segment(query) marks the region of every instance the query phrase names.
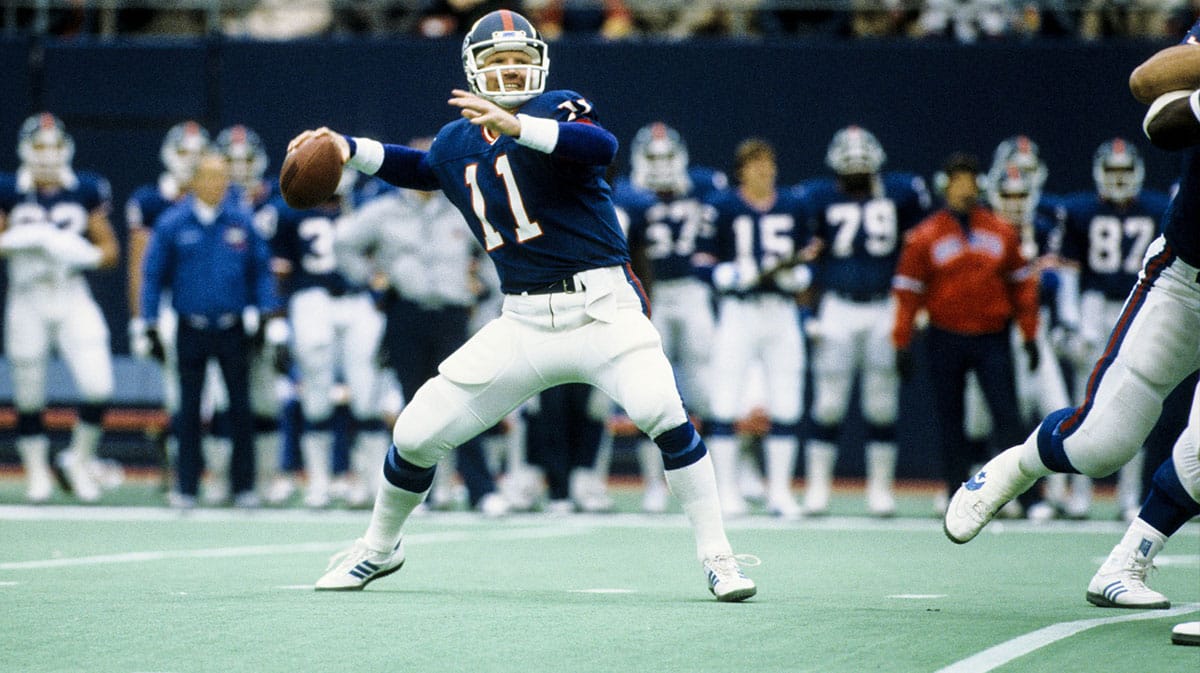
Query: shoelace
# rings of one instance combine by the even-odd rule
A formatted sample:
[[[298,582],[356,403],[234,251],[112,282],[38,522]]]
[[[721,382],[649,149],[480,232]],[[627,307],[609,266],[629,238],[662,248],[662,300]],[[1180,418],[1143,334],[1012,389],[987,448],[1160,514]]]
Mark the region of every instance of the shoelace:
[[[1140,562],[1135,555],[1130,555],[1126,564],[1123,569],[1131,574],[1131,578],[1126,582],[1139,589],[1148,589],[1145,583],[1145,579],[1151,571],[1157,570],[1157,567],[1150,562]]]
[[[751,567],[761,565],[762,561],[759,557],[751,554],[719,554],[711,558],[710,567],[720,580],[731,579],[741,575],[739,563]]]
[[[327,572],[340,565],[353,556],[367,550],[364,540],[359,539],[349,548],[343,551],[335,553],[330,559],[325,572]]]

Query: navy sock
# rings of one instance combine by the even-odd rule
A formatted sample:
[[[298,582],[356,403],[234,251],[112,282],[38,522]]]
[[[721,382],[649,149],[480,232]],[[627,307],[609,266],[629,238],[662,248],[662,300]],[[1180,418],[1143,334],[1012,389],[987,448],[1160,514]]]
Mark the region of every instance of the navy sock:
[[[401,489],[415,493],[423,493],[431,487],[436,469],[436,465],[425,468],[420,467],[407,461],[400,456],[397,449],[393,443],[389,449],[384,465],[383,472],[385,479],[391,484]]]
[[[1138,517],[1168,538],[1189,520],[1200,514],[1200,504],[1190,497],[1180,482],[1172,460],[1168,458],[1154,474],[1149,492]]]
[[[673,470],[688,466],[698,461],[707,454],[707,449],[691,422],[687,421],[681,425],[660,434],[653,439],[660,449],[666,470]]]

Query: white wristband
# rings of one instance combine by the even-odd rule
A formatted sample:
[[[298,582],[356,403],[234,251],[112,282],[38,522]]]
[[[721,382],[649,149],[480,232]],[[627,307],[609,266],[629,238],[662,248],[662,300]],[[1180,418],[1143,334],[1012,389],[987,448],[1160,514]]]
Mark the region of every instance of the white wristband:
[[[385,153],[383,144],[373,139],[356,137],[354,139],[356,145],[354,155],[347,161],[347,165],[361,172],[371,175],[375,174],[381,167],[385,157]]]
[[[516,139],[517,143],[548,154],[552,152],[557,144],[559,131],[558,122],[552,119],[533,117],[522,113],[515,116],[521,122],[521,133]]]

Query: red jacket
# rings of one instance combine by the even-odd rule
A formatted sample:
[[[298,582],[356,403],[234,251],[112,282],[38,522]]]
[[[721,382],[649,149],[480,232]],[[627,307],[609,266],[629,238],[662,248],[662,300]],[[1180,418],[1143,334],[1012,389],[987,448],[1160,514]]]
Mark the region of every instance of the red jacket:
[[[897,348],[907,348],[911,342],[914,319],[919,309],[926,308],[932,325],[944,330],[964,335],[979,335],[1002,331],[1015,317],[1026,341],[1034,339],[1038,324],[1038,294],[1037,277],[1021,252],[1017,229],[982,206],[976,206],[969,215],[969,239],[957,217],[945,209],[935,212],[910,231],[906,238],[893,281],[893,292],[898,300],[892,341]]]

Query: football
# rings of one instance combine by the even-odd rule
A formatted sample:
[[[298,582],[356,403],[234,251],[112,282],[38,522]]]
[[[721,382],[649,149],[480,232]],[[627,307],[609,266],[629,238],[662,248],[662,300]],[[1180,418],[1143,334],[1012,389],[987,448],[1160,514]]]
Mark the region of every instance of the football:
[[[343,164],[339,150],[334,140],[326,136],[317,136],[307,140],[286,155],[280,170],[280,189],[287,204],[296,210],[313,208],[328,200],[334,195],[342,174]]]

